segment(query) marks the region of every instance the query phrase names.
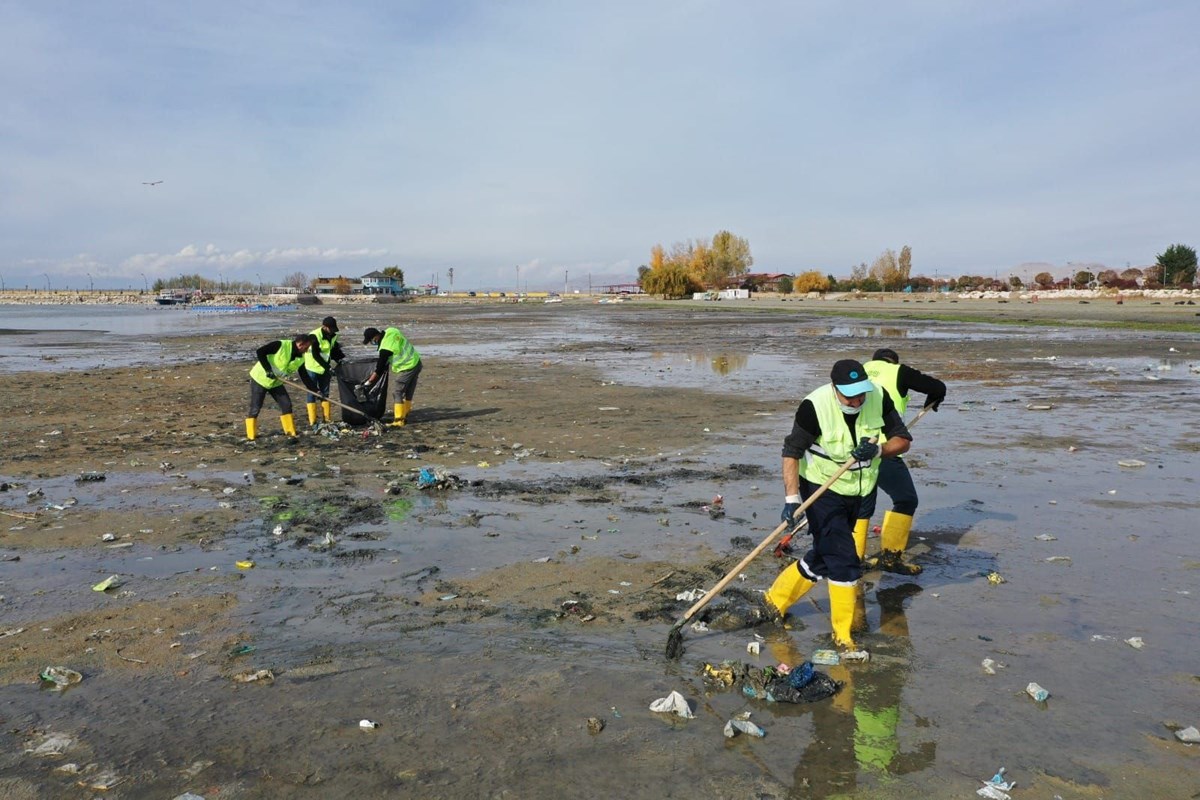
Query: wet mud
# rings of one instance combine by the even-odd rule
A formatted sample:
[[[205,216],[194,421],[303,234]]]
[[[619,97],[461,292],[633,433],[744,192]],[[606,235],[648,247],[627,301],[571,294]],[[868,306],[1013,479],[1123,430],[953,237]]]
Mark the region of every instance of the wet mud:
[[[1197,558],[1194,551],[1200,334],[1047,326],[1042,303],[1026,325],[896,318],[822,317],[800,305],[750,310],[568,304],[553,306],[351,308],[337,314],[349,341],[365,324],[399,323],[427,360],[408,426],[373,435],[283,437],[269,400],[253,445],[241,435],[251,351],[263,342],[316,323],[293,314],[174,335],[134,331],[138,352],[153,339],[152,358],[104,368],[56,348],[54,373],[10,370],[5,383],[20,403],[5,414],[0,440],[0,796],[23,797],[346,797],[966,797],[1003,765],[1018,797],[1190,797],[1200,788],[1195,753],[1171,732],[1195,723]],[[664,659],[668,631],[692,603],[677,596],[713,586],[776,526],[780,504],[779,448],[800,397],[825,380],[832,360],[868,356],[883,345],[951,386],[946,404],[916,425],[910,463],[922,498],[909,550],[925,571],[915,578],[867,573],[858,635],[872,661],[821,668],[843,686],[835,697],[810,704],[767,703],[704,679],[705,663],[798,664],[829,645],[828,595],[820,586],[793,608],[786,627],[745,627],[759,594],[788,561],[764,553],[683,630],[684,656]],[[689,700],[694,720],[649,712],[649,703],[676,690]],[[37,677],[52,664],[80,671],[83,681],[56,691]],[[722,736],[726,721],[748,712],[766,738]],[[423,467],[455,476],[444,488],[419,488]],[[1051,691],[1043,704],[1024,693],[1032,680]],[[292,393],[303,429],[304,399]],[[121,585],[94,591],[111,574]]]

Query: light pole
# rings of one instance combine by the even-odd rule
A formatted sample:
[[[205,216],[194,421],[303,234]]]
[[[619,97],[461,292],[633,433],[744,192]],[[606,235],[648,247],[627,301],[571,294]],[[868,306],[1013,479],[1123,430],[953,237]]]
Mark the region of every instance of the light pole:
[[[520,295],[520,266],[516,264],[516,273],[517,279],[516,284],[517,294]]]
[[[144,292],[148,292],[148,281],[144,272],[140,273],[143,280],[144,288]]]
[[[44,276],[46,280],[47,291],[48,293],[51,291],[50,284],[50,280],[48,274],[44,273]]]
[[[256,278],[258,282],[258,290],[256,294],[260,295],[262,294],[263,286],[261,279],[261,275],[256,272]]]
[[[563,293],[565,296],[568,292],[568,283],[569,271],[564,269],[564,289]]]
[[[89,293],[92,293],[94,290],[94,286],[93,282],[92,277],[89,273],[85,273],[89,280]]]
[[[449,267],[448,270],[448,278],[449,282],[450,292],[453,293],[453,289],[454,267]]]

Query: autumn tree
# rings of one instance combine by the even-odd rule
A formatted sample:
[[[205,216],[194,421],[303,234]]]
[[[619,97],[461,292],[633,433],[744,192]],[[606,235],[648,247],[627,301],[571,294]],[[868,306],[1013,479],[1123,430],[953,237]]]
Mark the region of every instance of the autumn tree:
[[[803,272],[796,276],[793,282],[793,287],[797,293],[820,292],[828,291],[829,285],[827,278],[818,271],[813,270]]]
[[[753,263],[753,259],[748,240],[736,236],[728,231],[722,230],[712,237],[710,257],[712,271],[721,278],[735,277],[745,274]]]
[[[1162,284],[1169,286],[1191,285],[1194,281],[1197,268],[1197,254],[1195,249],[1182,244],[1172,244],[1164,252],[1157,255],[1157,265],[1162,271]]]
[[[1085,270],[1078,270],[1073,277],[1073,285],[1081,288],[1085,288],[1095,279],[1095,275],[1091,271]]]
[[[1009,277],[1009,284],[1013,290],[1021,290],[1024,286],[1022,279],[1018,276],[1014,275]]]
[[[912,261],[912,251],[910,246],[906,245],[902,247],[897,264],[899,274],[900,288],[902,288],[909,283],[911,277]]]
[[[777,289],[780,294],[785,295],[792,293],[794,288],[793,278],[785,275],[778,278]]]
[[[1051,288],[1056,283],[1050,272],[1039,272],[1033,279],[1036,286],[1043,289]]]
[[[686,265],[677,263],[665,263],[661,268],[648,270],[644,278],[642,284],[643,291],[673,299],[687,297],[701,288],[690,273]]]
[[[687,275],[689,285],[699,288],[719,288],[728,283],[730,279],[745,274],[753,262],[748,241],[723,230],[712,238],[711,242],[703,240],[690,240],[674,244],[668,252],[660,243],[652,246],[649,267],[643,279],[643,286],[668,287],[672,290],[667,292],[657,289],[650,293],[678,296],[673,292],[680,288],[677,272],[681,270]]]
[[[1097,273],[1096,280],[1103,286],[1111,286],[1117,283],[1119,279],[1117,271],[1113,269],[1106,269]]]
[[[1143,272],[1140,268],[1127,268],[1120,273],[1120,277],[1122,280],[1135,282],[1145,274]]]
[[[882,253],[872,264],[869,275],[877,281],[884,290],[897,291],[903,288],[907,279],[907,275],[902,276],[897,257],[894,251],[889,248]]]
[[[333,289],[335,294],[342,295],[347,295],[351,293],[351,282],[345,277],[339,276],[333,280]]]

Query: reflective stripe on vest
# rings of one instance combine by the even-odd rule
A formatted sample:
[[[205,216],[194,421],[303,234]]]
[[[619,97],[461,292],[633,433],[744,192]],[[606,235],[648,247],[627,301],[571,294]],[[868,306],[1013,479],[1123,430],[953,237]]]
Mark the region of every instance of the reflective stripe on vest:
[[[322,357],[327,364],[331,353],[338,336],[335,332],[330,339],[326,339],[323,329],[319,327],[310,333],[316,335]],[[307,371],[317,375],[322,374],[326,371],[317,361],[310,346],[309,350],[305,352],[303,362]]]
[[[304,360],[298,356],[293,359],[293,342],[289,340],[281,340],[279,350],[268,356],[268,361],[274,369],[285,375],[295,373]],[[270,389],[283,385],[282,382],[267,374],[260,362],[257,361],[250,371],[250,377],[265,388]]]
[[[863,365],[869,378],[882,388],[888,392],[898,413],[903,417],[907,407],[909,399],[908,395],[900,396],[898,388],[898,376],[900,366],[883,360],[872,360]]]
[[[387,328],[382,336],[379,349],[386,350],[392,352],[391,367],[393,372],[400,372],[414,369],[420,360],[419,354],[397,328]]]
[[[854,434],[849,430],[832,384],[826,384],[812,392],[805,398],[813,404],[821,431],[819,438],[805,453],[799,468],[800,476],[812,484],[823,485],[851,457],[850,453],[862,437],[880,436],[882,429],[883,390],[877,387],[867,394],[856,418],[856,430]],[[844,496],[867,496],[874,489],[877,481],[880,458],[876,458],[869,462],[857,462],[831,485],[830,490]]]

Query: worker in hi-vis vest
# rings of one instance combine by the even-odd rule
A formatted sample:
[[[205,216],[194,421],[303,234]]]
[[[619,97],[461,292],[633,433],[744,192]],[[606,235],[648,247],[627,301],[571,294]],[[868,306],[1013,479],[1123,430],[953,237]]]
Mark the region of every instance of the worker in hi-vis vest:
[[[257,433],[257,417],[268,394],[275,400],[281,411],[281,426],[286,436],[293,437],[297,435],[292,412],[292,401],[280,379],[298,373],[305,385],[312,390],[316,385],[303,367],[304,353],[315,344],[315,336],[311,334],[298,334],[290,338],[269,342],[256,350],[257,362],[250,371],[250,396],[249,411],[245,422],[247,440],[255,441]]]
[[[789,609],[819,581],[826,580],[829,589],[830,615],[834,644],[846,658],[866,657],[850,635],[858,597],[856,587],[863,571],[852,534],[862,500],[874,491],[881,458],[905,453],[911,443],[911,435],[885,392],[869,380],[863,364],[849,359],[834,363],[830,381],[803,398],[781,452],[786,501],[780,518],[791,527],[800,522],[794,516],[804,501],[814,498],[805,513],[812,538],[812,549],[781,572],[763,598],[760,621],[782,624]],[[851,465],[822,494],[814,495],[847,462]],[[871,440],[887,436],[882,447]]]
[[[403,426],[411,410],[418,379],[422,369],[422,362],[419,354],[398,328],[392,327],[381,330],[369,326],[364,332],[363,344],[375,344],[378,349],[378,359],[375,369],[364,383],[371,386],[382,376],[389,365],[392,372],[391,379],[394,383],[394,426]]]
[[[321,326],[310,333],[316,338],[316,345],[308,349],[304,354],[304,367],[315,383],[317,391],[308,393],[306,400],[309,426],[314,426],[317,421],[317,405],[319,397],[321,407],[321,415],[325,423],[331,422],[332,410],[329,398],[331,380],[336,368],[336,364],[344,360],[344,354],[338,342],[338,326],[335,318],[328,316],[322,320]]]
[[[921,566],[903,560],[919,499],[910,471],[901,455],[882,458],[876,490],[881,490],[891,499],[893,508],[885,512],[880,531],[881,543],[879,557],[868,561],[864,566],[913,577],[922,571]],[[924,407],[936,411],[947,393],[943,382],[901,363],[895,351],[889,348],[875,350],[873,359],[864,365],[870,379],[884,390],[895,406],[898,413],[903,416],[910,400],[910,392],[914,391],[925,395]],[[870,520],[876,505],[877,491],[864,501],[854,531],[855,544],[860,559],[865,556],[867,534]]]

